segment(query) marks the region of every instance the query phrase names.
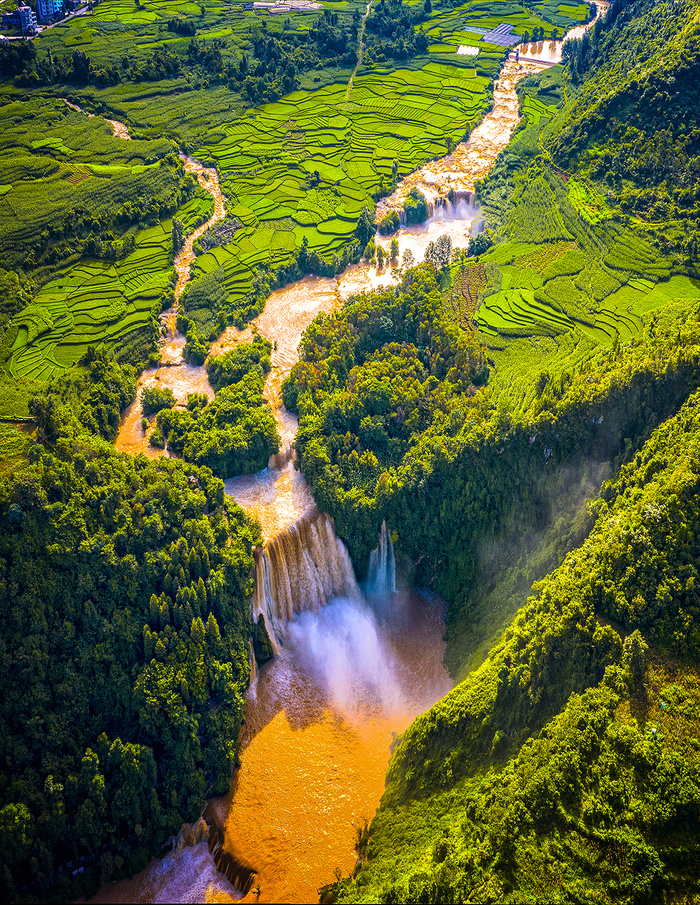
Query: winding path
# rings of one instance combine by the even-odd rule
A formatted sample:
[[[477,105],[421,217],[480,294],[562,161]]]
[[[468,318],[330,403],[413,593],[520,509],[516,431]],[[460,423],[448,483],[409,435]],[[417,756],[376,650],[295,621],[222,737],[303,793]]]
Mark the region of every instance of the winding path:
[[[374,0],[369,0],[367,7],[366,12],[362,18],[358,44],[358,60],[349,80],[345,98],[346,104],[349,99],[349,95],[353,85],[355,76],[362,63],[364,46],[363,42],[366,20],[369,15],[373,1]]]

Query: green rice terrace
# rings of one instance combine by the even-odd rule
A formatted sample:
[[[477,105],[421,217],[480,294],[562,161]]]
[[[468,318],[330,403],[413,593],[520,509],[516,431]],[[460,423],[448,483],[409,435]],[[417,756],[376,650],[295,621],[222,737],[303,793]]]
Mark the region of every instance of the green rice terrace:
[[[219,169],[224,192],[232,202],[229,211],[243,224],[233,242],[197,259],[197,269],[206,273],[223,266],[229,291],[229,305],[240,306],[248,293],[254,268],[264,266],[278,267],[289,263],[305,240],[311,252],[330,262],[354,241],[357,222],[363,208],[372,206],[372,196],[387,190],[396,174],[408,174],[426,160],[443,155],[471,129],[486,106],[488,81],[471,70],[429,62],[423,69],[357,77],[349,94],[345,85],[333,85],[313,93],[297,92],[278,102],[253,109],[240,121],[223,129],[226,137],[199,150],[199,158]]]
[[[510,389],[513,404],[523,404],[523,394],[537,396],[531,380],[532,371],[560,373],[579,368],[599,349],[638,339],[659,310],[672,303],[691,308],[700,300],[700,282],[681,255],[659,247],[653,222],[628,216],[583,173],[573,175],[553,163],[547,150],[549,136],[555,132],[558,108],[551,100],[564,96],[559,66],[524,81],[518,86],[522,124],[486,182],[479,187],[480,199],[495,242],[491,249],[480,255],[478,263],[453,263],[445,298],[454,318],[464,325],[473,323],[488,345],[494,366],[494,386]]]
[[[13,322],[1,345],[9,378],[46,381],[72,367],[91,343],[102,342],[134,360],[143,360],[157,337],[156,316],[172,285],[172,215],[189,227],[205,217],[210,201],[181,170],[175,154],[179,144],[218,169],[231,225],[223,243],[197,258],[194,276],[223,269],[227,298],[217,309],[186,312],[204,337],[213,337],[227,321],[241,323],[260,309],[276,270],[296,263],[302,247],[331,273],[359,255],[354,231],[361,212],[405,175],[430,159],[443,156],[473,128],[488,107],[491,86],[507,47],[487,43],[489,29],[507,23],[514,36],[538,27],[563,29],[589,15],[585,3],[562,14],[546,7],[534,14],[517,3],[468,3],[429,12],[409,5],[369,13],[362,65],[348,88],[363,5],[329,3],[323,16],[292,9],[285,20],[218,3],[182,4],[103,2],[92,15],[57,24],[36,39],[26,60],[10,56],[5,62],[21,92],[2,86],[0,165],[0,237],[5,268],[35,267],[33,301]],[[99,115],[88,118],[63,102],[66,95],[85,109],[121,118],[129,125],[132,141],[119,139]],[[469,25],[481,52],[475,60],[457,56],[451,40],[461,42]],[[402,50],[384,38],[386,20],[410,37]],[[300,87],[271,102],[250,106],[253,96],[283,90],[285,84]],[[434,31],[443,34],[446,50],[429,45]],[[15,418],[23,407],[12,403],[4,417]]]

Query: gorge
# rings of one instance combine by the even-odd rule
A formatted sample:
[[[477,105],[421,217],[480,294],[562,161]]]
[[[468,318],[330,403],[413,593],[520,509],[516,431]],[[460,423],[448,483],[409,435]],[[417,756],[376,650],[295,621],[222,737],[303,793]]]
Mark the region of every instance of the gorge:
[[[253,676],[247,698],[242,763],[227,801],[208,804],[208,818],[217,829],[212,837],[217,865],[244,894],[254,890],[256,901],[307,901],[340,870],[352,871],[356,829],[367,823],[381,798],[391,739],[448,690],[451,684],[442,664],[443,602],[397,587],[393,548],[383,523],[367,578],[366,598],[358,586],[347,551],[335,535],[332,521],[320,514],[292,455],[297,420],[282,405],[281,386],[298,358],[297,348],[304,330],[318,313],[335,309],[353,294],[397,282],[398,273],[362,262],[333,279],[312,277],[273,292],[253,326],[275,345],[264,393],[274,412],[282,442],[282,453],[272,457],[264,473],[228,480],[225,490],[260,521],[266,546],[257,553],[252,616],[257,624],[262,614],[275,657],[258,674],[251,644]],[[519,122],[517,82],[541,70],[538,64],[506,61],[494,89],[494,105],[463,146],[402,180],[395,194],[379,203],[376,218],[401,206],[410,189],[418,187],[430,202],[431,214],[426,224],[398,229],[399,260],[407,250],[420,262],[429,243],[446,234],[456,249],[467,245],[479,212],[472,198],[476,181],[486,175]],[[176,337],[176,309],[163,315],[169,334],[162,343],[163,364],[142,374],[141,385],[171,388],[180,406],[193,391],[213,396],[204,368],[178,362],[185,337]],[[194,896],[187,869],[173,867],[172,881],[164,881],[157,863],[126,888],[131,898]],[[124,416],[116,444],[119,450],[158,456],[141,427],[138,397]],[[211,176],[200,184],[216,199],[213,217],[196,231],[201,234],[220,217],[225,203],[217,181]],[[188,278],[194,233],[176,261],[178,299]],[[213,346],[213,356],[248,338],[251,332],[229,328]],[[103,889],[97,899],[122,900],[120,891]],[[389,256],[389,239],[376,238]]]

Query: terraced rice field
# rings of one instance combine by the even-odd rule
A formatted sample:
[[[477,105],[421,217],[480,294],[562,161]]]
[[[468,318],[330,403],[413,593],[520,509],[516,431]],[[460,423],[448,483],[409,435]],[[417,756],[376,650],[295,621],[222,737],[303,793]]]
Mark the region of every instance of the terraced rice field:
[[[96,218],[118,211],[125,202],[142,198],[153,199],[157,205],[163,204],[177,187],[177,174],[173,167],[159,165],[174,149],[164,140],[126,142],[114,136],[108,122],[98,117],[88,117],[71,109],[60,99],[33,98],[21,100],[9,92],[0,96],[0,184],[5,187],[0,196],[0,265],[10,269],[23,265],[28,255],[44,244],[49,228],[60,242],[62,222],[75,211],[88,210]]]
[[[390,183],[394,164],[403,176],[428,160],[446,154],[449,142],[457,142],[470,130],[487,103],[487,79],[468,69],[430,62],[420,70],[357,76],[346,102],[346,86],[340,83],[311,92],[295,92],[275,103],[257,107],[224,129],[225,137],[199,150],[198,157],[219,170],[223,191],[230,201],[230,211],[244,224],[231,243],[198,258],[197,269],[206,273],[223,266],[232,310],[243,301],[256,266],[276,267],[290,260],[306,239],[309,249],[328,261],[351,241],[362,207],[372,205],[371,195]]]
[[[13,376],[43,381],[74,365],[90,344],[118,345],[132,331],[147,324],[154,308],[167,287],[171,268],[170,259],[171,236],[166,223],[140,233],[136,251],[120,262],[84,262],[61,273],[42,288],[34,300],[13,322],[18,330],[12,349],[10,371]]]
[[[520,337],[549,337],[559,341],[566,334],[598,344],[611,346],[617,335],[623,343],[641,334],[644,318],[656,310],[672,303],[700,300],[700,283],[686,276],[673,274],[670,261],[662,258],[647,242],[615,226],[596,233],[597,247],[564,240],[535,245],[503,243],[481,258],[489,281],[473,321],[494,350],[506,350],[511,342]]]
[[[103,343],[119,349],[133,331],[156,326],[153,316],[160,312],[160,297],[168,290],[172,273],[172,220],[165,220],[157,226],[138,232],[135,251],[121,261],[85,261],[57,273],[55,277],[41,288],[32,303],[13,319],[13,327],[17,329],[12,349],[9,368],[12,377],[46,381],[74,365],[90,345]],[[195,196],[177,214],[188,229],[207,215],[212,202]]]
[[[520,31],[547,23],[515,2],[469,3],[445,13],[438,11],[424,27],[444,41],[454,59],[414,60],[398,71],[360,72],[348,93],[345,75],[337,73],[337,83],[297,92],[239,115],[224,87],[189,95],[161,86],[118,85],[97,92],[121,117],[120,97],[137,131],[148,126],[140,121],[138,104],[162,107],[170,128],[199,129],[206,137],[196,156],[218,168],[231,213],[243,224],[232,241],[198,258],[194,275],[224,268],[230,314],[245,309],[255,273],[260,267],[274,269],[292,260],[303,244],[330,263],[352,242],[360,211],[398,175],[407,174],[432,158],[442,156],[471,129],[488,103],[489,75],[480,75],[453,52],[457,45],[479,43],[486,32],[503,22]],[[148,332],[171,275],[170,220],[138,234],[135,252],[119,262],[85,261],[57,273],[15,321],[10,370],[13,377],[43,381],[72,366],[89,343],[104,342],[119,349],[135,331]],[[196,17],[198,36],[225,37],[240,52],[249,52],[251,12],[213,0],[200,3],[165,3],[161,0],[107,0],[96,7],[94,16],[53,28],[37,39],[41,50],[81,49],[103,62],[119,62],[124,52],[140,58],[160,44],[185,46],[187,39],[162,30],[171,15]],[[94,185],[144,185],[166,171],[156,161],[173,149],[168,142],[131,142],[117,150],[114,138],[98,119],[88,121],[53,101],[36,101],[51,119],[50,127],[28,136],[25,157],[40,155],[46,178],[55,181],[54,198],[94,192]],[[33,207],[23,194],[30,182],[25,178],[20,187],[8,159],[7,178],[0,179],[0,204]],[[479,71],[490,72],[483,58],[498,66],[504,51],[481,43]],[[177,215],[191,226],[198,212],[198,200]],[[75,130],[90,137],[99,153],[93,155],[74,137]],[[519,306],[535,304],[534,289],[525,285]],[[365,4],[353,0],[341,9],[346,18]],[[291,13],[294,28],[303,28],[312,18]],[[7,106],[8,117],[18,117],[14,107]],[[271,30],[279,30],[282,24],[270,19]],[[15,212],[5,222],[23,220]]]

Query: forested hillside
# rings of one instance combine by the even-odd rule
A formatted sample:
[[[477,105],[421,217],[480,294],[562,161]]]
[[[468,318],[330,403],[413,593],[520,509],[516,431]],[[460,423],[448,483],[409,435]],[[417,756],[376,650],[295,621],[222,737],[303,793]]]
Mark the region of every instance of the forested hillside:
[[[248,647],[254,546],[261,542],[259,531],[237,506],[224,498],[223,483],[208,471],[171,459],[153,461],[116,454],[112,446],[122,409],[135,395],[133,370],[91,351],[72,381],[59,381],[30,403],[41,434],[0,485],[0,667],[3,692],[0,708],[0,756],[4,765],[0,787],[0,852],[3,895],[14,900],[29,883],[58,899],[66,897],[67,862],[86,865],[83,890],[92,893],[98,880],[139,870],[185,822],[198,818],[206,796],[225,792],[236,759],[245,687],[249,679]]]
[[[614,481],[606,485],[594,510],[597,521],[588,539],[540,584],[483,664],[405,732],[391,762],[386,792],[361,854],[366,861],[356,880],[337,889],[342,901],[560,901],[647,902],[690,897],[698,890],[698,830],[700,826],[700,744],[698,740],[698,599],[695,591],[698,482],[700,478],[700,396],[695,392],[678,414],[664,423]]]

